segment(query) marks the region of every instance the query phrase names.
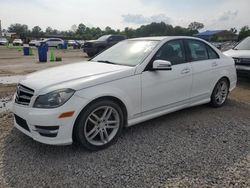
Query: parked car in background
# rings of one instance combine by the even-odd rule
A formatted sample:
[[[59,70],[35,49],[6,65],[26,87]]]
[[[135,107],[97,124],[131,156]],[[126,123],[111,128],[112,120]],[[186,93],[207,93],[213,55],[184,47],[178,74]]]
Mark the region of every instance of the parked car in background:
[[[77,40],[69,40],[68,43],[69,48],[71,45],[72,47],[80,49],[81,45]]]
[[[229,50],[224,52],[224,54],[233,58],[234,59],[237,71],[240,75],[243,75],[250,76],[250,37],[247,37],[234,47],[233,48]]]
[[[83,146],[91,150],[98,150],[109,146],[116,141],[125,126],[130,126],[178,110],[197,105],[208,103],[214,107],[222,107],[226,101],[229,93],[235,88],[237,80],[235,67],[233,59],[224,55],[216,48],[205,41],[191,37],[149,37],[126,40],[119,43],[101,53],[89,61],[66,65],[37,72],[26,76],[17,86],[17,91],[14,97],[13,109],[15,120],[15,127],[35,140],[45,144],[60,145],[72,144],[73,140],[78,142]]]
[[[126,39],[126,37],[122,35],[105,35],[95,40],[88,41],[84,43],[83,51],[86,52],[89,57],[91,57],[110,47],[121,41]]]
[[[37,46],[37,44],[41,42],[40,40],[32,40],[29,42],[29,46]]]
[[[77,45],[77,42],[74,40],[68,40],[68,46],[72,46]]]
[[[42,42],[43,43],[49,44],[47,45],[50,47],[56,47],[56,48],[61,45],[64,45],[64,40],[63,40],[59,38],[47,38],[49,39],[45,39],[37,43],[36,46],[40,46]]]
[[[12,43],[14,47],[15,46],[22,46],[23,45],[23,41],[20,39],[14,39]]]
[[[83,40],[78,40],[76,41],[80,44],[80,48],[83,48],[84,46],[85,41]]]
[[[5,38],[0,38],[0,45],[8,45],[9,43],[7,39]]]
[[[212,42],[211,44],[213,45],[220,50],[222,49],[222,47],[223,43],[221,42]]]

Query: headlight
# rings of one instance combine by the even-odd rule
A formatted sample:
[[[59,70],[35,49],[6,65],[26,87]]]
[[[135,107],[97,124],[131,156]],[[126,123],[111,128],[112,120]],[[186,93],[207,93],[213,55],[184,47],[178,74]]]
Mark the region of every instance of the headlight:
[[[64,104],[71,98],[75,91],[72,89],[60,89],[62,90],[58,90],[48,93],[47,94],[38,96],[38,97],[35,102],[34,105],[35,108],[56,108],[62,106]]]

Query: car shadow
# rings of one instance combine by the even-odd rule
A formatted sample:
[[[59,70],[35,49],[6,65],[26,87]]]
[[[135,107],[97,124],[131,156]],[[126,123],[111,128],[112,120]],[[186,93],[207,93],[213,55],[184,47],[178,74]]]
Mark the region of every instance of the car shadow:
[[[250,106],[230,100],[223,108],[211,108],[206,105],[190,108],[156,118],[129,128],[125,128],[117,143],[110,147],[104,150],[94,152],[90,152],[78,146],[48,146],[34,141],[14,128],[9,133],[2,142],[3,146],[1,151],[2,159],[2,171],[3,177],[9,186],[20,187],[68,186],[75,187],[87,185],[91,187],[101,186],[108,187],[122,187],[127,184],[131,183],[135,183],[143,187],[156,185],[156,183],[163,183],[166,179],[178,177],[184,175],[194,177],[200,176],[211,181],[217,176],[219,172],[224,171],[229,167],[245,158],[249,151],[248,143],[249,129],[249,116]]]

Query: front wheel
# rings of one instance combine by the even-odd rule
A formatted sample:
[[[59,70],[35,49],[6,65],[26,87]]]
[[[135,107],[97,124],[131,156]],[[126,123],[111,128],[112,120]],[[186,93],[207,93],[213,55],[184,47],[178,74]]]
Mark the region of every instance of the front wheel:
[[[219,80],[216,85],[211,96],[211,100],[210,105],[214,107],[219,107],[223,106],[227,99],[229,92],[229,84],[227,79],[223,78]]]
[[[88,52],[87,54],[89,58],[90,57],[91,58],[92,57],[96,54],[92,52]]]
[[[124,118],[123,113],[121,109],[118,104],[110,100],[102,100],[94,103],[81,113],[76,123],[74,132],[76,137],[77,141],[86,148],[93,151],[103,149],[109,146],[114,143],[117,139],[122,130],[123,126]]]

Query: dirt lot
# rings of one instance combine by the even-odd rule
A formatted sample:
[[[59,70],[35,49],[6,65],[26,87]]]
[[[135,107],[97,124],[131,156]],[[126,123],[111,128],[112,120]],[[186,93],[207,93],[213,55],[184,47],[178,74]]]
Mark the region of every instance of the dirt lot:
[[[36,48],[32,48],[33,50],[34,55],[32,56],[23,56],[23,52],[19,50],[17,49],[19,48],[8,48],[1,46],[0,47],[0,75],[21,75],[33,72],[37,70],[45,69],[45,68],[57,66],[64,64],[67,64],[86,60],[89,58],[80,49],[78,50],[69,49],[67,50],[54,50],[55,56],[60,57],[62,57],[62,62],[55,62],[39,63],[38,58],[38,56]],[[49,62],[50,51],[48,53],[48,60]]]
[[[250,79],[240,78],[238,86],[230,95],[230,99],[224,107],[219,109],[211,108],[205,105],[184,110],[158,118],[124,130],[123,134],[117,143],[106,150],[95,152],[89,152],[76,146],[58,147],[39,144],[21,133],[13,127],[13,115],[8,111],[0,113],[0,187],[250,187]],[[63,62],[41,64],[37,62],[37,56],[25,57],[16,49],[0,48],[0,76],[24,74],[49,67],[85,60],[86,56],[79,50],[55,51],[57,55],[63,57]],[[15,84],[0,84],[0,98],[9,101],[15,90]]]

